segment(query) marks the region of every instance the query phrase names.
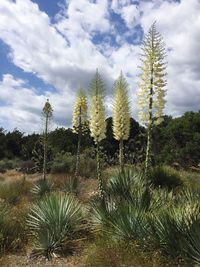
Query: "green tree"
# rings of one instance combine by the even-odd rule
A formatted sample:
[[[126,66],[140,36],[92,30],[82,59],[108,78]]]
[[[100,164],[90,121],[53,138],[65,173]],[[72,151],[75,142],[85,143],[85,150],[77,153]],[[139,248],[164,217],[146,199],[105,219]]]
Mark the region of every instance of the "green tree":
[[[166,75],[165,48],[162,36],[157,31],[156,27],[156,23],[153,23],[148,33],[145,37],[143,42],[141,58],[142,66],[140,66],[142,72],[140,76],[139,90],[138,95],[139,115],[140,121],[147,126],[147,145],[146,152],[145,169],[145,173],[147,174],[151,163],[152,157],[152,133],[154,125],[157,124],[157,125],[161,123],[163,119],[163,112],[165,105],[165,99],[166,89],[165,91],[166,81],[165,77]]]
[[[113,128],[114,138],[119,141],[119,161],[121,170],[123,169],[124,163],[123,141],[128,139],[129,138],[130,130],[130,112],[128,94],[128,85],[122,73],[122,71],[119,77],[116,81],[114,85],[114,92],[113,113]]]
[[[104,97],[104,87],[102,79],[97,70],[95,75],[90,84],[91,95],[90,112],[90,117],[89,124],[91,136],[92,136],[96,145],[97,169],[97,176],[99,185],[99,189],[101,197],[103,197],[103,183],[101,174],[100,159],[100,143],[104,138],[105,140],[106,126],[105,116]]]

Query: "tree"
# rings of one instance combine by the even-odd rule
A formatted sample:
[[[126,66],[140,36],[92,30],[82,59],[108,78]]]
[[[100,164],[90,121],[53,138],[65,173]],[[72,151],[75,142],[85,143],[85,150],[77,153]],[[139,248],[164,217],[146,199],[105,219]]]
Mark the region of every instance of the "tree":
[[[92,136],[96,145],[97,168],[97,176],[99,185],[99,189],[101,197],[103,197],[103,183],[101,175],[100,160],[100,143],[106,136],[105,137],[106,129],[105,113],[104,100],[104,87],[102,79],[97,70],[95,75],[90,84],[91,96],[90,118],[89,124],[91,136]]]
[[[74,133],[78,134],[77,156],[76,163],[75,175],[75,179],[77,179],[79,173],[80,157],[81,139],[82,135],[83,135],[85,130],[87,129],[88,121],[87,111],[88,109],[86,97],[82,89],[80,89],[77,95],[76,100],[74,106],[72,122],[73,130]]]
[[[122,73],[122,71],[119,77],[116,81],[114,85],[114,93],[113,114],[113,128],[114,138],[119,141],[119,160],[121,171],[123,168],[124,162],[123,145],[123,141],[128,139],[129,138],[130,128],[130,112],[128,94],[128,85]]]
[[[141,60],[142,64],[141,68],[142,72],[140,76],[139,91],[138,95],[139,101],[138,100],[139,108],[139,115],[141,122],[147,126],[147,146],[146,151],[145,170],[145,174],[147,174],[151,163],[152,157],[152,133],[154,125],[157,124],[157,125],[161,123],[163,119],[163,112],[165,104],[165,98],[166,92],[165,88],[166,84],[165,75],[166,66],[165,57],[165,48],[162,36],[157,32],[156,27],[156,23],[153,23],[148,33],[145,37],[143,42],[142,49]]]
[[[46,170],[47,160],[47,151],[48,141],[49,123],[53,113],[53,110],[50,103],[48,98],[45,104],[43,109],[43,113],[42,114],[45,121],[45,126],[43,134],[43,154],[44,152],[43,161],[43,179],[46,180],[46,176],[47,168]]]

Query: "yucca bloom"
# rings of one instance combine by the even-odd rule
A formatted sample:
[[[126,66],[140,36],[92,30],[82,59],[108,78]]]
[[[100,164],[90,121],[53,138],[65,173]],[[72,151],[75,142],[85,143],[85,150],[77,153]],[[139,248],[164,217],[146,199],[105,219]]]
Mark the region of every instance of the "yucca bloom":
[[[91,102],[90,121],[90,126],[91,136],[93,137],[96,144],[98,143],[106,137],[105,134],[106,130],[105,111],[103,100],[102,96],[98,95],[96,96],[92,96],[91,98]]]
[[[51,118],[53,114],[53,110],[49,101],[49,99],[48,98],[43,108],[43,114],[42,114],[44,118],[45,122],[45,126],[43,134],[43,179],[46,180],[46,175],[47,169],[46,171],[47,159],[47,147],[48,139],[49,123]]]
[[[77,156],[75,174],[75,179],[78,179],[79,168],[80,162],[80,156],[81,142],[81,138],[84,133],[87,129],[88,123],[88,117],[87,110],[88,112],[87,100],[85,95],[82,89],[80,89],[77,95],[76,100],[74,106],[72,122],[73,130],[74,133],[78,134],[78,135]]]
[[[166,82],[165,75],[166,77],[165,69],[166,71],[165,53],[165,49],[163,39],[156,29],[156,24],[154,23],[151,27],[148,33],[145,37],[143,42],[141,60],[142,64],[141,68],[142,72],[140,76],[140,79],[138,95],[138,101],[139,117],[141,122],[147,126],[148,131],[147,144],[146,157],[145,172],[147,173],[151,159],[152,151],[152,131],[154,124],[160,124],[163,120],[165,102],[166,89],[165,91]]]
[[[78,134],[80,125],[82,128],[83,131],[84,129],[87,125],[88,123],[88,113],[87,115],[88,109],[87,100],[84,91],[81,89],[80,89],[77,95],[74,106],[73,113],[72,122],[73,132]]]
[[[90,84],[91,97],[90,106],[90,117],[89,126],[91,135],[93,138],[96,145],[97,153],[97,173],[99,185],[99,190],[102,197],[103,197],[103,184],[101,175],[100,162],[100,154],[99,143],[106,137],[105,132],[106,134],[106,128],[104,100],[104,89],[103,82],[97,70],[95,76],[92,80]]]
[[[114,138],[120,142],[120,147],[119,158],[121,169],[123,166],[123,141],[128,139],[130,131],[130,112],[128,94],[128,85],[122,73],[121,73],[119,77],[116,81],[114,85],[114,92],[113,113],[113,128]]]

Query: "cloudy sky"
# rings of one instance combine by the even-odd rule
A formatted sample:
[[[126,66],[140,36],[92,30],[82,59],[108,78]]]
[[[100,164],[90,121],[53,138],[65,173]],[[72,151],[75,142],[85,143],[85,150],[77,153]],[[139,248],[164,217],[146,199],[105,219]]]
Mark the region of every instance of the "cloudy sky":
[[[112,84],[122,70],[129,82],[132,114],[137,120],[137,109],[136,98],[140,45],[144,35],[156,19],[159,32],[163,35],[168,53],[168,75],[166,115],[179,116],[186,111],[196,111],[200,109],[200,0],[73,0],[0,0],[0,126],[7,130],[18,129],[27,133],[41,131],[41,111],[46,99],[49,98],[54,110],[53,127],[70,127],[71,121],[72,107],[77,90],[81,85],[86,91],[97,67],[103,78],[107,92],[106,106],[108,115],[111,115]]]

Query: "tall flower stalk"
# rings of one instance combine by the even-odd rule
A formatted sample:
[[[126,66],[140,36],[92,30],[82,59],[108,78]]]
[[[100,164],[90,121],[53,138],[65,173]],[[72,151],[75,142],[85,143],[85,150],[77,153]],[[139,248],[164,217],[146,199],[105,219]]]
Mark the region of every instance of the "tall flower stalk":
[[[46,180],[47,166],[47,155],[48,143],[48,139],[49,123],[51,118],[53,114],[53,110],[50,103],[48,98],[43,108],[43,114],[42,114],[45,121],[45,126],[43,134],[43,179]]]
[[[139,101],[138,100],[139,108],[139,117],[141,121],[147,126],[147,146],[146,151],[145,170],[145,174],[147,174],[151,165],[152,156],[152,133],[154,125],[162,123],[164,113],[163,112],[165,105],[165,98],[166,92],[165,88],[166,84],[165,74],[166,66],[165,58],[166,54],[165,51],[165,47],[162,36],[157,32],[156,25],[154,22],[149,31],[145,37],[143,42],[141,60],[142,64],[141,68],[142,72],[140,76],[139,91],[138,95]]]
[[[75,179],[78,179],[80,162],[80,158],[81,140],[82,136],[84,133],[87,127],[88,123],[88,119],[87,110],[88,112],[87,100],[85,94],[82,89],[80,89],[77,95],[74,106],[72,122],[73,130],[73,132],[77,134],[78,135],[77,154],[76,162],[75,175]]]
[[[101,173],[100,158],[100,143],[106,136],[105,137],[106,129],[105,113],[104,100],[104,87],[102,79],[97,70],[95,75],[90,84],[91,97],[90,118],[89,124],[91,136],[92,136],[96,145],[97,174],[99,191],[101,196],[102,198],[103,196],[103,182]]]
[[[123,142],[129,138],[130,128],[130,112],[128,94],[128,85],[122,73],[122,71],[119,77],[116,81],[114,85],[114,92],[113,113],[113,128],[114,138],[119,141],[119,162],[121,170],[123,169],[124,165],[124,154],[123,149],[124,151],[124,146]]]

